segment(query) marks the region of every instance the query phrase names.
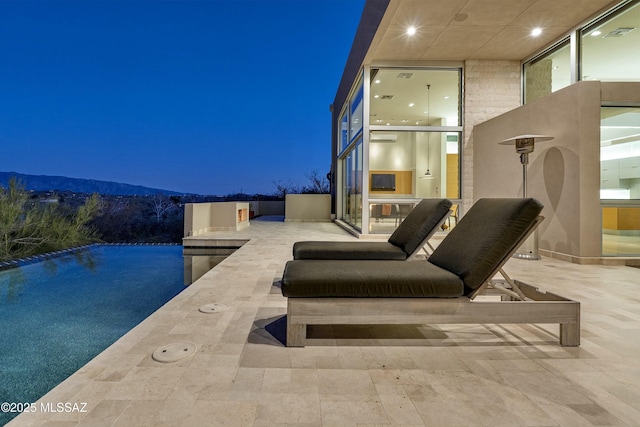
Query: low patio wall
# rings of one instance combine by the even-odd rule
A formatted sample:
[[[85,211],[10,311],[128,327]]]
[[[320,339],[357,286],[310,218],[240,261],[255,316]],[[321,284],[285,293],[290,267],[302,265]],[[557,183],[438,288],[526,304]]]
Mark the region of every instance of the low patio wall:
[[[285,200],[285,221],[300,222],[331,222],[331,196],[328,194],[287,194]]]
[[[266,201],[262,200],[260,201],[253,201],[249,202],[251,210],[254,212],[255,216],[285,216],[285,201]]]
[[[226,231],[239,230],[249,226],[249,202],[215,202],[213,203],[189,203],[185,204],[184,224],[184,236],[195,236],[214,231]]]

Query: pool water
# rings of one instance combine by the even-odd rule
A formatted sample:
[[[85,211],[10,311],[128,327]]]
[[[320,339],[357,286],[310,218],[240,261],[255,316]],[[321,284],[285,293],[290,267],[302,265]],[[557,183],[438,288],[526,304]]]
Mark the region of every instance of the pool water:
[[[34,402],[118,339],[184,289],[183,278],[184,265],[181,246],[106,246],[93,247],[56,258],[16,268],[0,271],[0,376],[0,402]],[[18,414],[0,413],[0,426]]]

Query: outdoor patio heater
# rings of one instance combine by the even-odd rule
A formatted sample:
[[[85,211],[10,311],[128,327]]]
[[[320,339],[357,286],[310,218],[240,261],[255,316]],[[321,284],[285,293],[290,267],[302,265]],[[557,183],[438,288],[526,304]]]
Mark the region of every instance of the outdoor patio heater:
[[[525,134],[506,139],[498,143],[501,145],[515,145],[516,153],[520,154],[520,161],[522,165],[523,193],[522,197],[527,198],[527,166],[529,162],[529,154],[533,152],[535,147],[535,142],[542,142],[551,140],[555,137],[550,136],[533,134]],[[515,258],[534,260],[539,260],[540,258],[538,251],[538,230],[536,229],[528,239],[523,244],[514,255]]]

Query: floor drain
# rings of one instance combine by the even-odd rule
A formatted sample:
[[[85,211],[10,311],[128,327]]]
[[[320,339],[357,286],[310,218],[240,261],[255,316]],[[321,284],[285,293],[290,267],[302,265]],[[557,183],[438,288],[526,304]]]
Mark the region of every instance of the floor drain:
[[[212,303],[201,306],[199,309],[200,312],[205,313],[214,313],[218,312],[225,311],[229,308],[227,305],[219,303]]]
[[[156,361],[166,363],[175,362],[190,356],[196,352],[196,345],[188,342],[181,343],[172,343],[159,348],[153,352],[152,357]]]

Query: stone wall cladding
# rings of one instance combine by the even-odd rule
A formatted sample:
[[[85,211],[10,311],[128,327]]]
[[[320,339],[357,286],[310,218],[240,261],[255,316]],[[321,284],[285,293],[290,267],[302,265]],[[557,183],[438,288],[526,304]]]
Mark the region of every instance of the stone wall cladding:
[[[462,182],[463,214],[473,203],[473,127],[478,124],[518,107],[521,105],[521,66],[519,61],[501,60],[466,60],[464,74],[464,114]]]

